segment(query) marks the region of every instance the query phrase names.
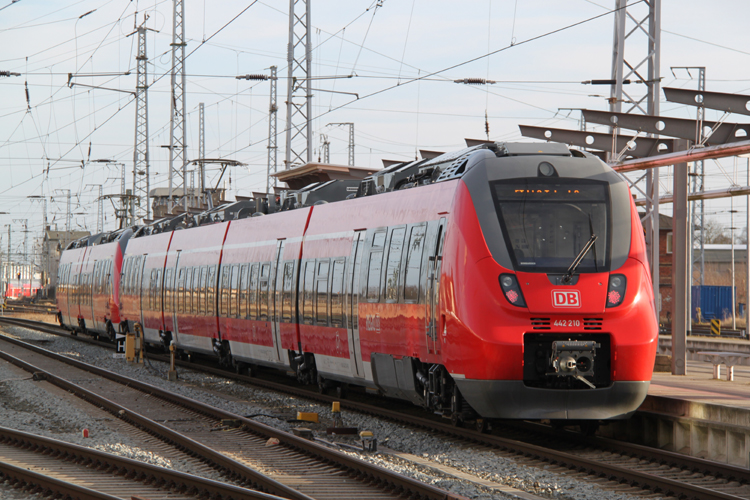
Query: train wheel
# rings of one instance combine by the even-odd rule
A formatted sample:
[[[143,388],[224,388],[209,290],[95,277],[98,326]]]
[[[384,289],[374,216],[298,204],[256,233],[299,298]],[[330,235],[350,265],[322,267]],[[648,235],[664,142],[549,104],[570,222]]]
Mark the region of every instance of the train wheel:
[[[462,420],[459,413],[454,411],[451,415],[451,424],[455,427],[462,427]]]
[[[106,326],[106,330],[107,336],[110,341],[110,342],[114,343],[116,342],[116,338],[117,336],[114,328],[111,322],[112,321],[107,321]]]
[[[588,421],[580,424],[580,429],[582,434],[586,436],[594,436],[598,429],[600,425],[598,421]]]
[[[248,375],[249,369],[248,371],[248,366],[246,363],[238,361],[233,361],[233,365],[235,373],[239,375]]]
[[[341,383],[336,386],[336,397],[341,399],[345,399],[347,396],[347,388],[346,384]]]
[[[489,427],[489,423],[486,419],[478,418],[477,418],[474,423],[474,427],[476,431],[481,433],[485,433],[489,432],[490,426]]]

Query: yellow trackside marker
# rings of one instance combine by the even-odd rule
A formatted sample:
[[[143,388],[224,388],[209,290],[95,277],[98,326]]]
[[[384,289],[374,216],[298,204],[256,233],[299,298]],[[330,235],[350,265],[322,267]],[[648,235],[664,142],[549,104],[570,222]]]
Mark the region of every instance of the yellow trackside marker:
[[[297,420],[308,421],[312,422],[317,423],[319,422],[318,415],[317,413],[311,412],[297,412]]]
[[[721,335],[721,321],[717,319],[712,319],[711,322],[711,332],[715,335]]]
[[[340,402],[333,402],[332,405],[332,412],[335,413],[339,413],[340,411]]]
[[[371,431],[361,431],[360,433],[360,437],[364,439],[365,438],[372,438],[373,436],[373,432]]]

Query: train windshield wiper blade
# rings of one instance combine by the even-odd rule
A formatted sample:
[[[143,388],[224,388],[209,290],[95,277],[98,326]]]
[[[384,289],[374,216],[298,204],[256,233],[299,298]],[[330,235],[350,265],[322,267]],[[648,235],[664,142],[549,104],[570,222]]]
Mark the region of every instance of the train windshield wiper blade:
[[[597,240],[597,236],[592,232],[590,238],[581,250],[571,265],[566,272],[561,281],[566,284],[570,283],[571,279],[577,268],[580,264],[586,255],[594,245],[595,241]]]

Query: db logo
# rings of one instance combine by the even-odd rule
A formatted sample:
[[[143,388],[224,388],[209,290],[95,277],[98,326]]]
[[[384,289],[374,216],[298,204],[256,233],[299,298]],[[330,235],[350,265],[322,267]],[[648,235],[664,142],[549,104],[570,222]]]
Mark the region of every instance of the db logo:
[[[552,290],[552,297],[553,307],[570,308],[581,308],[580,297],[580,292],[577,290]]]

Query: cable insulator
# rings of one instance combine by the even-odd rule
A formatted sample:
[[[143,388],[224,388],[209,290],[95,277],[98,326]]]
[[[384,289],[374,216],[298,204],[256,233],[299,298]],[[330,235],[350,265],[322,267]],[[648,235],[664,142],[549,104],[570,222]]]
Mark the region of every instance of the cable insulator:
[[[260,74],[246,74],[248,75],[244,75],[236,76],[236,79],[241,80],[243,79],[248,80],[258,80],[262,81],[267,80],[270,78],[266,75]]]

